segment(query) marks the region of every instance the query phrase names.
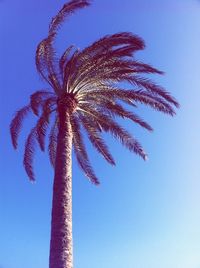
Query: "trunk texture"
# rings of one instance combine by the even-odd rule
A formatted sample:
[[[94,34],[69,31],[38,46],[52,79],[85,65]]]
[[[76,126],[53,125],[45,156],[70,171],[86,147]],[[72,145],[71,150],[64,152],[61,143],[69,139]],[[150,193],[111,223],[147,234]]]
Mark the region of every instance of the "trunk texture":
[[[58,109],[59,109],[59,127],[57,148],[53,192],[52,210],[51,231],[50,251],[49,264],[49,268],[73,268],[73,260],[72,237],[72,162],[71,158],[72,150],[72,133],[69,118],[69,112],[64,105],[60,105]]]

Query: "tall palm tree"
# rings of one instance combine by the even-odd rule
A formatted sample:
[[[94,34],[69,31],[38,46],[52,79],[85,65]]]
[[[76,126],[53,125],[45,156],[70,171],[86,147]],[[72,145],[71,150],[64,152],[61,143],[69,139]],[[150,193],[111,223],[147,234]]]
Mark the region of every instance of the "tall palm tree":
[[[10,128],[13,146],[16,150],[19,133],[24,119],[28,113],[32,113],[36,116],[37,122],[30,132],[26,140],[24,156],[24,167],[31,181],[35,180],[33,169],[33,158],[37,142],[43,152],[45,148],[45,137],[49,134],[49,142],[48,149],[50,160],[55,172],[53,190],[51,234],[49,268],[73,268],[72,245],[72,179],[71,170],[72,146],[74,149],[78,164],[91,182],[98,186],[99,181],[91,167],[83,140],[82,131],[85,130],[93,146],[112,166],[116,164],[102,137],[104,131],[110,133],[132,152],[137,154],[145,160],[147,155],[138,141],[116,121],[116,117],[126,118],[152,132],[152,127],[132,111],[126,109],[128,105],[135,109],[137,104],[144,104],[156,110],[173,116],[175,112],[173,107],[178,107],[177,101],[165,90],[140,74],[162,74],[162,72],[146,64],[136,60],[133,56],[135,52],[144,48],[144,41],[131,33],[125,32],[105,36],[82,50],[71,46],[66,49],[61,57],[57,56],[54,48],[55,38],[59,28],[66,18],[78,9],[88,6],[90,0],[72,0],[64,5],[50,23],[48,37],[40,42],[36,51],[36,67],[39,74],[49,85],[50,89],[37,91],[30,96],[30,103],[18,111],[12,120]],[[47,131],[50,124],[51,130]],[[131,84],[127,89],[127,83]]]

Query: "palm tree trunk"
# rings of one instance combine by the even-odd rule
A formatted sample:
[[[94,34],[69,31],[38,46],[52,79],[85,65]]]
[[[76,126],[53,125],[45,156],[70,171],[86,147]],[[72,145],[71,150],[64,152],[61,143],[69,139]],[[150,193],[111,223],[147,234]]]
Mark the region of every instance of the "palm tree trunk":
[[[59,127],[57,149],[55,167],[55,172],[53,190],[52,212],[51,229],[50,253],[49,262],[49,268],[73,268],[72,243],[72,161],[71,157],[72,151],[72,133],[69,118],[69,113],[64,105],[59,105]]]

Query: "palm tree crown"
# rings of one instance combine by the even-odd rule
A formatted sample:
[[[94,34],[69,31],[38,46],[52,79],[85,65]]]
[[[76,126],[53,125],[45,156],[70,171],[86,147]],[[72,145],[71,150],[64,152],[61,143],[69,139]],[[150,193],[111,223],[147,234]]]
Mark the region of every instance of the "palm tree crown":
[[[73,145],[77,160],[80,166],[86,175],[93,183],[98,184],[99,182],[89,162],[82,135],[80,130],[85,129],[92,144],[95,148],[111,165],[116,165],[114,160],[101,136],[102,131],[110,133],[131,151],[146,159],[147,155],[138,141],[122,127],[116,122],[115,117],[127,118],[144,128],[151,131],[152,127],[132,111],[127,110],[125,104],[130,106],[136,108],[137,103],[141,103],[159,111],[173,116],[175,113],[173,106],[178,107],[178,103],[167,91],[150,80],[141,76],[143,74],[162,74],[162,72],[149,65],[136,60],[134,57],[136,51],[144,49],[145,45],[141,38],[128,32],[123,32],[105,36],[82,50],[76,49],[73,45],[66,49],[61,57],[57,57],[54,47],[54,43],[57,32],[64,19],[78,8],[82,8],[89,5],[89,1],[85,0],[73,0],[63,6],[58,14],[52,21],[50,25],[48,37],[41,41],[37,47],[36,56],[36,66],[39,74],[49,85],[51,90],[43,90],[37,91],[30,96],[30,103],[17,112],[11,123],[11,135],[14,148],[17,148],[17,140],[22,125],[22,121],[29,112],[33,112],[37,118],[37,122],[34,128],[30,132],[25,144],[24,163],[25,169],[30,179],[34,181],[33,162],[36,141],[43,152],[45,148],[45,139],[49,124],[52,123],[49,138],[49,144],[48,148],[51,165],[55,165],[56,150],[58,127],[61,119],[58,112],[60,106],[65,106],[70,118],[71,127],[73,138]],[[130,89],[124,89],[121,82],[128,82],[133,87]]]

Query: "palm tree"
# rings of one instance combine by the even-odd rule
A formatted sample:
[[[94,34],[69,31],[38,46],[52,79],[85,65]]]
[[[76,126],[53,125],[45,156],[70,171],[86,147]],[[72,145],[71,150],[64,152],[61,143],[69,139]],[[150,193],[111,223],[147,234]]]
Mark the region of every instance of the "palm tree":
[[[91,167],[83,140],[82,131],[85,130],[93,146],[112,166],[116,164],[102,137],[102,132],[108,132],[132,152],[137,154],[145,160],[147,155],[138,141],[116,121],[116,117],[126,118],[152,132],[152,127],[132,111],[126,109],[128,105],[135,109],[137,104],[144,104],[156,110],[173,116],[175,112],[173,107],[178,107],[177,101],[165,90],[140,74],[162,74],[162,72],[146,64],[136,60],[133,56],[136,51],[144,49],[144,43],[142,39],[128,32],[123,32],[105,36],[84,49],[80,50],[73,46],[68,47],[61,57],[57,56],[54,48],[55,38],[59,28],[66,18],[76,10],[90,5],[89,0],[72,0],[64,5],[57,15],[53,18],[50,24],[48,37],[40,42],[36,51],[36,67],[39,74],[49,85],[50,89],[37,91],[30,96],[30,103],[15,114],[10,127],[12,142],[15,149],[17,148],[17,143],[23,120],[31,112],[37,117],[37,122],[30,132],[26,140],[23,164],[30,180],[35,180],[33,169],[33,160],[36,143],[43,152],[45,148],[45,137],[49,134],[49,142],[48,149],[50,160],[55,172],[53,190],[51,234],[49,268],[73,268],[72,245],[72,181],[71,168],[72,148],[73,146],[78,163],[85,174],[92,183],[98,185],[99,181]],[[127,82],[132,86],[127,88]],[[47,130],[51,126],[50,132]]]

